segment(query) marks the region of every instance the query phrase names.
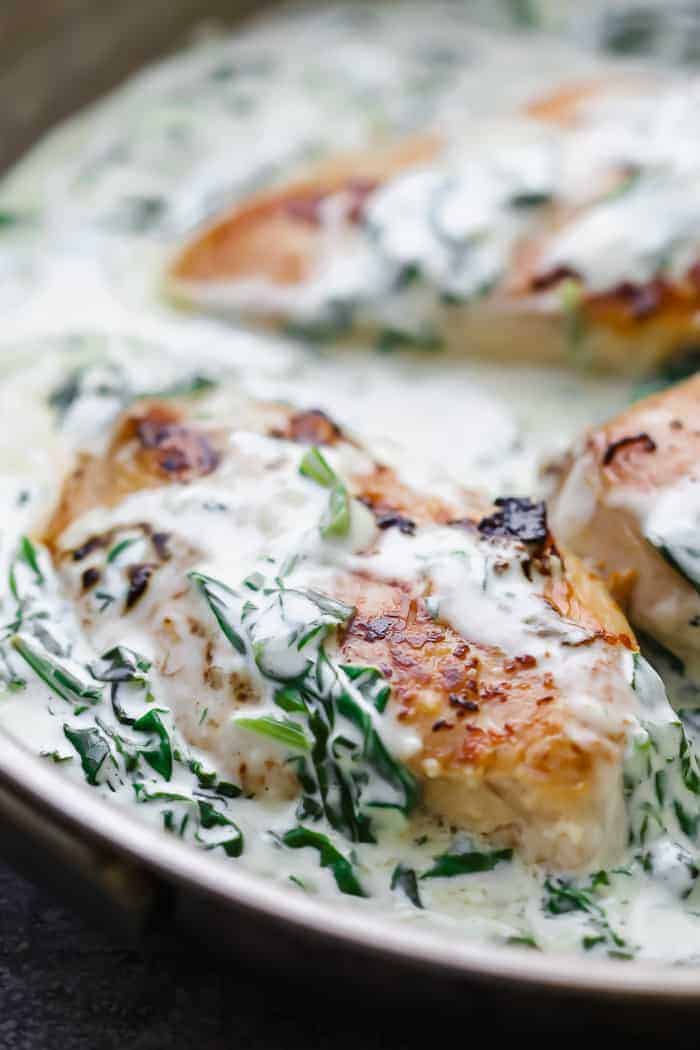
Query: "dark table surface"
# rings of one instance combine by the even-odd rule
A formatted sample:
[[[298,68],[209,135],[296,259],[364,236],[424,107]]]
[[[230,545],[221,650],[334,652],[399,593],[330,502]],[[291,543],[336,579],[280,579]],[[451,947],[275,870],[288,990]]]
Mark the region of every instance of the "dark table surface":
[[[359,1017],[355,1011],[328,1009],[311,990],[264,979],[241,963],[222,962],[176,936],[161,939],[146,951],[138,950],[113,935],[94,929],[53,901],[52,897],[0,864],[0,1050],[222,1050],[235,1047],[239,1050],[318,1050],[331,1047],[335,1050],[366,1050],[407,1043],[388,1041],[385,1024],[377,1024],[376,1014]]]

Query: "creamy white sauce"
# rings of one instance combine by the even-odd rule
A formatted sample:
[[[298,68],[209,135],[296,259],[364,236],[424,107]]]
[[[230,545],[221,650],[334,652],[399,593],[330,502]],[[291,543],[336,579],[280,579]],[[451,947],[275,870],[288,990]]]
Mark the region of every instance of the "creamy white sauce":
[[[450,498],[462,484],[497,494],[537,494],[539,462],[565,447],[584,426],[612,414],[628,401],[627,383],[512,365],[505,370],[482,363],[382,357],[362,349],[327,351],[178,313],[159,296],[162,267],[179,237],[222,204],[325,150],[363,144],[372,132],[439,129],[458,142],[476,119],[500,118],[526,97],[603,64],[563,42],[531,36],[527,42],[475,28],[455,5],[431,6],[366,12],[362,36],[348,10],[281,17],[232,41],[215,37],[142,76],[41,144],[0,186],[0,208],[24,220],[0,232],[0,264],[5,380],[0,386],[0,450],[2,454],[0,565],[5,580],[17,541],[51,500],[74,446],[103,447],[111,421],[134,393],[164,388],[194,368],[236,381],[242,392],[326,408],[413,483]],[[545,950],[581,951],[581,939],[597,934],[589,911],[547,912],[542,872],[514,859],[483,873],[420,881],[422,911],[389,884],[396,863],[425,872],[435,856],[465,843],[434,819],[418,814],[408,825],[388,819],[379,846],[333,839],[346,856],[353,850],[368,906],[410,922],[439,924],[455,936],[500,941],[529,937]],[[381,250],[400,262],[425,252],[438,283],[455,280],[458,293],[491,281],[520,226],[517,214],[502,218],[502,200],[514,191],[545,193],[551,179],[550,143],[527,136],[499,151],[496,132],[487,161],[476,166],[455,155],[454,166],[470,193],[458,195],[443,174],[440,222],[481,239],[474,269],[447,276],[443,248],[418,217],[410,226],[401,185],[376,202],[376,224],[392,219]],[[260,487],[259,462],[279,454],[278,444],[254,436],[236,438],[236,510],[207,520],[207,549],[217,555],[196,568],[231,581],[243,577],[256,554],[276,556],[291,545],[313,553],[315,583],[366,546],[374,525],[359,505],[352,508],[352,529],[343,549],[319,545],[317,526],[328,493],[292,472],[272,492]],[[675,961],[700,959],[700,924],[690,899],[680,902],[689,885],[675,845],[663,837],[653,847],[652,874],[613,872],[599,898],[609,924],[639,956]],[[441,551],[445,538],[428,537],[433,561],[416,563],[415,549],[390,532],[376,557],[375,570],[430,576],[445,616],[458,628],[481,632],[485,644],[501,644],[506,614],[519,622],[532,597],[520,580],[504,606],[502,594],[480,604],[478,623],[468,597],[475,585],[472,568]],[[299,892],[336,894],[334,878],[313,849],[284,850],[270,834],[293,826],[296,801],[236,798],[229,808],[246,841],[239,863],[285,884],[293,875]],[[85,779],[63,730],[64,721],[83,729],[95,725],[93,708],[78,713],[27,672],[27,688],[0,696],[1,724],[35,752],[57,755],[67,776]],[[207,480],[171,495],[140,492],[108,513],[99,510],[76,524],[71,543],[113,525],[144,520],[194,539],[201,535],[204,503],[221,495]],[[243,750],[256,768],[280,751],[229,721],[198,747],[182,741],[181,748],[223,778],[231,755]],[[104,359],[117,360],[124,373],[88,371],[82,395],[70,406],[59,430],[45,400],[75,365]],[[165,683],[160,673],[153,678],[159,697],[168,689],[190,735],[218,713],[208,697],[193,695],[185,673]],[[124,643],[151,658],[148,624],[137,619],[129,636],[118,618],[101,622],[95,613],[94,651]],[[106,763],[93,789],[162,825],[165,803],[140,803]],[[404,759],[418,746],[410,731],[386,721],[382,729],[391,752]],[[596,695],[578,697],[580,724],[599,732],[606,719]],[[556,248],[573,265],[588,267],[588,240],[579,232],[573,249]],[[192,773],[177,763],[167,790],[187,795],[193,787]],[[641,128],[635,147],[644,141],[654,163],[668,162],[669,150]],[[674,161],[676,180],[696,163],[686,145]],[[222,668],[233,673],[242,661],[225,646],[219,653]],[[211,846],[232,833],[221,827],[201,831]],[[610,229],[630,206],[631,198],[614,206]],[[335,285],[355,279],[356,270],[331,275]],[[52,595],[50,623],[58,617],[61,597]],[[412,190],[434,191],[432,175]],[[589,950],[604,953],[612,944],[604,938]],[[243,520],[245,506],[256,508],[256,521]],[[534,635],[526,631],[521,644],[531,652]],[[12,600],[3,593],[3,613],[12,614]],[[86,641],[72,628],[79,656]],[[117,728],[105,703],[105,723]],[[595,147],[610,152],[611,137]]]

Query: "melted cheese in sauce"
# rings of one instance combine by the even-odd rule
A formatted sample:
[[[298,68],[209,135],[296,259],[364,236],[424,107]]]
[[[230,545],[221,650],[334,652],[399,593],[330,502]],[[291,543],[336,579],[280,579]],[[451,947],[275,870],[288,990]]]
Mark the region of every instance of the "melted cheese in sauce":
[[[374,131],[402,134],[431,125],[457,141],[474,118],[499,120],[516,105],[566,78],[598,72],[605,64],[569,45],[531,36],[525,49],[517,38],[476,28],[451,5],[435,17],[433,4],[428,24],[418,7],[366,13],[362,40],[347,9],[279,19],[233,41],[214,38],[135,80],[88,114],[50,136],[0,187],[0,210],[10,218],[0,233],[0,262],[5,380],[0,388],[2,578],[7,579],[19,536],[31,530],[55,497],[56,481],[79,445],[99,450],[120,410],[137,394],[168,389],[197,368],[218,378],[229,376],[249,395],[320,405],[353,428],[384,461],[397,465],[409,481],[450,498],[460,484],[485,487],[490,495],[536,493],[539,461],[567,445],[584,426],[613,414],[629,399],[627,383],[515,366],[503,370],[483,364],[312,351],[292,341],[261,336],[173,312],[158,295],[160,274],[173,242],[214,209],[322,151],[361,145]],[[436,856],[484,850],[425,814],[405,825],[387,820],[378,845],[354,843],[355,865],[369,898],[360,905],[412,923],[436,923],[453,937],[534,943],[547,950],[631,953],[675,962],[700,960],[693,844],[676,829],[635,850],[613,871],[572,885],[516,857],[467,874],[419,880],[422,910],[391,879],[398,866],[420,873],[429,871]],[[250,485],[250,520],[235,522],[239,546],[230,544],[230,521],[209,511],[206,534],[216,559],[197,568],[231,579],[256,550],[263,558],[318,517],[325,495],[294,476],[268,492],[251,466]],[[246,840],[239,862],[280,883],[296,880],[292,892],[336,894],[338,886],[313,849],[283,850],[271,831],[292,826],[295,806],[282,792],[273,800],[234,799],[229,809]],[[564,255],[585,273],[602,245],[614,279],[614,248],[633,210],[674,196],[685,158],[674,149],[687,136],[641,128],[633,143],[663,169],[673,142],[674,172],[601,211],[604,230],[571,229],[551,248],[553,265]],[[517,215],[502,224],[491,167],[464,170],[464,194],[442,185],[441,220],[461,232],[489,230],[459,288],[487,283],[517,230]],[[36,752],[58,759],[67,776],[84,777],[62,728],[70,709],[29,673],[25,689],[0,695],[1,724]],[[254,750],[242,729],[210,727],[207,697],[192,699],[185,654],[174,652],[179,672],[168,682],[173,708],[185,713],[190,757],[223,779],[238,748],[263,767],[271,754],[261,736]],[[109,512],[99,509],[73,526],[72,543],[106,527],[123,526],[135,544],[144,542],[133,522],[145,520],[195,538],[201,529],[207,481],[166,498],[145,490]],[[430,578],[446,616],[465,631],[479,630],[487,644],[501,644],[505,620],[497,598],[471,605],[475,569],[445,555],[420,565]],[[445,262],[420,224],[405,221],[413,200],[434,190],[430,174],[388,189],[373,215],[388,254],[400,261],[420,247],[442,282]],[[506,190],[546,191],[552,156],[546,139],[522,142],[500,161]],[[131,636],[92,609],[91,640],[99,653],[118,643],[148,655],[148,632],[136,618]],[[57,583],[43,595],[52,629],[73,639],[76,675],[87,645]],[[674,764],[672,718],[656,685],[654,706],[631,745],[635,757],[654,734]],[[110,779],[106,766],[93,789],[162,825],[165,801],[135,804],[133,789]],[[376,557],[377,574],[408,571],[402,541],[391,534]],[[687,234],[686,218],[672,211],[673,225],[650,231],[644,258],[662,250],[677,229]],[[239,438],[239,460],[252,463],[273,454],[263,438]],[[595,697],[580,696],[580,723],[598,731],[605,714]],[[386,729],[389,748],[402,759],[417,745],[404,726]],[[343,558],[351,559],[373,526],[358,510]],[[180,762],[167,788],[174,795],[192,791],[192,773]],[[228,841],[230,827],[200,828],[206,846]],[[17,582],[35,602],[33,572],[24,562]],[[646,777],[633,769],[632,788],[648,802]],[[515,587],[509,601],[519,624],[525,599]],[[90,707],[70,719],[79,728],[95,725]],[[304,38],[303,56],[289,46],[290,34]],[[610,137],[589,147],[607,153],[615,143]],[[334,284],[356,280],[346,272],[333,275]],[[627,654],[629,681],[641,679]],[[3,612],[12,613],[11,596],[3,593]],[[682,129],[692,106],[672,124]],[[567,665],[575,677],[578,654]]]

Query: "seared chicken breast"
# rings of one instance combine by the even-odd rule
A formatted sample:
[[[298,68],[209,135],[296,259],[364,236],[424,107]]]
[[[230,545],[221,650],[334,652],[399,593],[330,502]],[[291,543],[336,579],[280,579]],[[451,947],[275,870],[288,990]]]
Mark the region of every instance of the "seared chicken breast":
[[[411,140],[339,160],[234,206],[193,237],[174,258],[167,281],[172,295],[199,309],[249,314],[269,322],[291,324],[329,336],[353,332],[376,339],[381,349],[439,347],[496,357],[575,364],[640,375],[662,362],[696,335],[700,290],[700,200],[697,189],[700,155],[696,116],[700,85],[666,79],[628,75],[566,85],[549,97],[534,99],[512,121],[473,132],[473,145],[449,148],[430,138]]]
[[[514,497],[490,506],[467,491],[456,504],[411,489],[323,413],[214,397],[192,406],[176,400],[140,401],[120,417],[104,450],[82,452],[41,535],[87,638],[98,653],[123,645],[143,653],[185,739],[215,756],[218,767],[248,794],[280,798],[302,797],[306,812],[330,811],[346,789],[372,793],[374,814],[399,792],[408,811],[414,802],[412,784],[418,784],[425,806],[456,827],[522,851],[525,858],[561,869],[577,869],[618,855],[627,837],[622,784],[622,759],[637,706],[630,675],[635,637],[600,581],[548,532],[543,505]],[[375,773],[347,779],[359,752],[336,720],[344,718],[365,733],[362,754]],[[336,723],[318,723],[327,697],[333,698]]]
[[[693,679],[700,675],[700,433],[700,376],[639,402],[610,422],[589,432],[563,462],[551,508],[552,524],[563,541],[602,574],[634,624],[677,658]]]

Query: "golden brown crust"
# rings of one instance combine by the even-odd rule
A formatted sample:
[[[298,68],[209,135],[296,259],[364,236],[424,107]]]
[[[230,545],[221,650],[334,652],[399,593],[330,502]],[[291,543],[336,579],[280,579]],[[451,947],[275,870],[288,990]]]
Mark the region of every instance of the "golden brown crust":
[[[583,363],[590,368],[644,374],[697,335],[700,306],[700,275],[698,262],[674,280],[659,275],[641,283],[622,281],[602,291],[593,291],[576,271],[566,264],[547,269],[544,261],[553,238],[635,175],[634,169],[622,162],[591,174],[585,201],[556,200],[539,209],[530,229],[516,244],[504,275],[490,295],[464,306],[437,307],[436,329],[449,350],[511,359],[515,356],[556,363]],[[334,250],[319,222],[321,204],[330,196],[343,192],[346,197],[345,229],[353,227],[373,190],[408,167],[432,162],[439,153],[440,142],[428,136],[329,160],[307,177],[255,196],[231,209],[185,246],[170,270],[173,294],[208,304],[207,286],[259,279],[281,289],[300,288],[317,275],[317,262]],[[596,99],[649,91],[649,76],[622,74],[566,83],[549,95],[532,101],[524,110],[529,117],[567,129],[594,118],[588,111]],[[571,318],[556,292],[565,278],[578,283],[576,314],[577,346],[571,346]],[[264,308],[260,320],[275,323],[286,310],[274,297],[268,313]],[[355,331],[360,338],[376,336],[376,327],[371,322]],[[341,230],[333,233],[339,251],[345,250]]]
[[[521,847],[530,859],[574,868],[622,845],[621,829],[615,829],[621,795],[619,768],[626,738],[622,726],[615,732],[577,735],[566,689],[531,652],[510,653],[466,639],[449,626],[432,618],[423,596],[406,586],[356,575],[338,581],[338,595],[357,609],[339,644],[342,661],[378,667],[391,686],[391,709],[401,725],[414,729],[422,746],[407,762],[423,784],[426,805],[457,826],[477,831],[500,843]],[[619,646],[634,648],[633,636],[624,618],[597,579],[574,560],[573,575],[550,590],[551,599],[571,621],[592,630],[588,644],[597,639],[607,647],[593,678],[604,705],[618,702],[606,677],[605,660],[615,661]]]
[[[80,452],[73,470],[64,481],[59,500],[43,530],[42,538],[50,547],[73,520],[97,506],[114,506],[132,492],[170,482],[184,483],[213,472],[220,461],[220,436],[186,419],[184,410],[177,405],[158,401],[137,404],[120,418],[105,456],[96,456],[88,452]]]
[[[413,136],[391,145],[381,145],[367,151],[335,157],[318,167],[307,177],[256,195],[219,217],[186,245],[171,267],[170,275],[175,281],[202,282],[227,279],[232,280],[266,279],[279,286],[299,285],[311,274],[320,244],[319,208],[329,197],[342,193],[347,197],[346,223],[353,226],[359,220],[365,199],[384,182],[405,169],[433,160],[442,146],[438,136]]]
[[[589,435],[586,446],[599,465],[601,481],[607,487],[631,486],[640,490],[653,490],[670,485],[697,471],[700,461],[700,374],[666,391],[654,395],[635,405]]]
[[[284,439],[302,444],[321,446],[332,446],[342,440],[347,440],[338,424],[327,415],[323,410],[316,408],[291,413],[282,425],[270,427],[270,436]]]
[[[372,472],[356,476],[352,480],[353,494],[372,510],[378,520],[386,519],[397,514],[416,524],[447,524],[459,518],[460,514],[459,508],[438,497],[430,496],[417,491],[400,480],[393,468],[377,463]]]
[[[593,859],[609,829],[609,793],[621,797],[619,774],[630,695],[620,677],[618,653],[635,645],[629,626],[598,580],[571,555],[560,555],[546,529],[542,508],[527,501],[503,501],[495,510],[476,499],[459,508],[406,486],[390,467],[378,465],[349,479],[349,490],[373,509],[379,529],[396,528],[410,536],[424,525],[453,527],[457,547],[465,531],[478,542],[502,544],[505,555],[519,559],[525,578],[532,581],[534,605],[548,603],[568,628],[583,628],[569,644],[592,654],[580,663],[597,702],[616,711],[610,730],[583,729],[571,705],[571,684],[550,669],[549,656],[481,643],[432,616],[427,601],[430,585],[423,579],[380,580],[368,571],[337,571],[330,593],[357,609],[336,642],[342,662],[378,667],[391,686],[390,714],[420,742],[406,761],[424,784],[426,804],[454,824],[521,847],[530,858],[572,868]],[[176,404],[147,403],[134,406],[119,421],[105,455],[88,457],[67,480],[61,501],[47,530],[60,569],[70,577],[83,619],[103,615],[93,610],[84,571],[99,571],[106,549],[116,538],[114,530],[83,540],[83,548],[58,547],[58,535],[76,518],[95,505],[111,506],[135,490],[183,483],[217,470],[233,428],[201,427]],[[134,524],[150,545],[137,565],[125,564],[118,570],[129,575],[126,596],[112,614],[145,618],[167,654],[164,675],[194,662],[221,711],[248,701],[238,693],[240,681],[224,679],[213,658],[214,644],[200,620],[177,615],[189,592],[182,575],[198,554],[191,545],[197,538],[156,536],[146,525]],[[264,406],[256,419],[261,433],[275,432],[283,439],[343,442],[339,430],[324,414]],[[279,770],[248,770],[244,749],[225,759],[244,783],[262,791],[270,780],[286,798],[292,791],[294,776]],[[534,516],[537,536],[520,542],[505,534],[504,503],[526,504],[525,511]],[[180,696],[180,716],[190,721],[191,696]],[[157,570],[163,584],[156,595],[148,580]]]

